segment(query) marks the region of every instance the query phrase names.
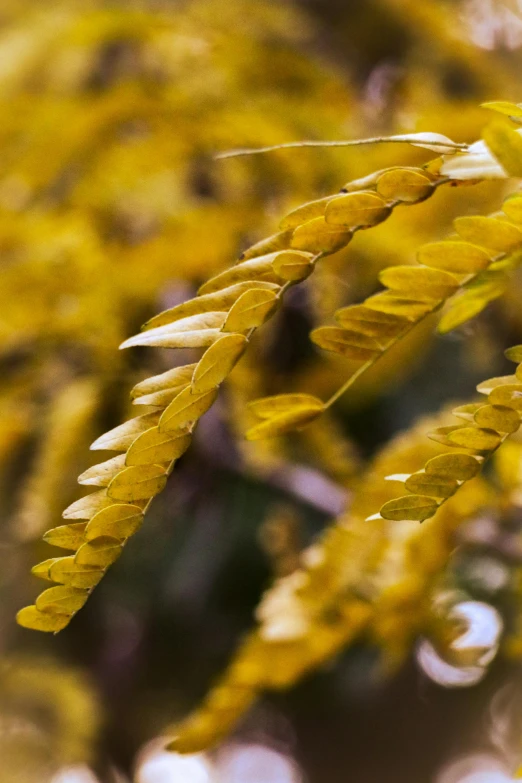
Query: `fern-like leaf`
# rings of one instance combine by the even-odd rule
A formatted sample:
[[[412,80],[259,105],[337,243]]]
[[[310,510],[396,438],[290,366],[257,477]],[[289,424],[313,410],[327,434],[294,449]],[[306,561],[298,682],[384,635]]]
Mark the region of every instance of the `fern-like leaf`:
[[[81,475],[80,482],[102,488],[72,504],[63,514],[64,518],[83,521],[48,531],[47,539],[72,548],[73,555],[48,560],[32,569],[35,575],[60,585],[60,591],[50,587],[37,600],[35,605],[21,610],[17,619],[22,626],[55,632],[66,626],[104,575],[105,571],[120,555],[129,536],[138,529],[153,497],[162,490],[176,461],[188,446],[196,423],[215,401],[219,386],[242,355],[257,327],[274,314],[285,291],[310,275],[317,261],[347,245],[356,231],[372,227],[386,219],[397,205],[419,203],[452,177],[439,173],[443,158],[421,169],[394,167],[344,187],[344,193],[306,205],[285,218],[281,232],[249,248],[236,265],[212,278],[201,287],[197,298],[169,310],[148,322],[141,333],[125,341],[121,347],[143,346],[205,349],[198,363],[169,371],[151,382],[139,383],[133,394],[135,404],[145,404],[157,409],[122,424],[93,443],[92,449],[120,451],[120,457],[109,460]],[[270,415],[249,433],[251,439],[281,433],[316,419],[326,407],[316,398],[303,405],[271,408]],[[364,334],[355,347],[364,357],[374,353],[374,339]],[[451,274],[438,272],[439,289],[443,275],[445,293]]]

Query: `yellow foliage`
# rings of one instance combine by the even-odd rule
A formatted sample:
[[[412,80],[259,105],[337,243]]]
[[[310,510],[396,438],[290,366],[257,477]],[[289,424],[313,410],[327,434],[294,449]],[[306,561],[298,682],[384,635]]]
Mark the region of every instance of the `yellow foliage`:
[[[198,436],[212,447],[216,428],[195,430],[201,420],[226,427],[235,454],[220,463],[336,518],[315,541],[300,552],[301,514],[290,504],[270,510],[261,535],[277,579],[258,605],[257,622],[200,708],[173,730],[169,747],[183,753],[201,751],[225,738],[262,690],[286,688],[357,640],[381,649],[381,670],[393,671],[420,641],[456,670],[482,676],[502,641],[512,655],[520,655],[519,607],[509,633],[502,628],[483,650],[463,642],[461,604],[466,595],[452,571],[455,547],[478,513],[514,514],[521,504],[522,347],[516,345],[505,354],[518,365],[513,374],[490,378],[477,388],[488,399],[468,401],[440,414],[412,425],[366,464],[337,415],[383,394],[422,362],[432,380],[437,373],[433,334],[463,336],[492,302],[505,302],[510,335],[519,325],[522,198],[511,180],[522,177],[522,111],[506,56],[481,57],[466,31],[465,12],[458,16],[441,0],[371,0],[367,6],[406,33],[419,29],[389,87],[370,73],[365,96],[351,71],[326,63],[310,18],[293,6],[255,0],[193,0],[185,4],[58,1],[50,10],[33,0],[6,3],[0,14],[0,253],[2,260],[0,359],[5,370],[0,397],[0,489],[13,542],[29,544],[43,533],[46,544],[66,551],[34,566],[31,573],[49,584],[16,618],[22,627],[56,634],[66,627],[142,525],[155,496],[163,491],[175,466]],[[50,666],[41,703],[55,690],[74,719],[80,702],[87,724],[73,727],[55,755],[61,763],[82,759],[96,729],[96,710],[81,683]],[[365,10],[339,9],[339,41],[365,39]],[[36,673],[18,663],[1,680],[7,694],[30,691]],[[459,103],[457,87],[444,86],[443,65],[450,57],[454,74],[471,79],[477,101]],[[104,452],[99,464],[82,464],[84,447],[95,436],[91,450]],[[278,356],[284,340],[304,353],[295,361]],[[73,501],[72,478],[79,471],[79,485],[93,491]],[[507,97],[478,106],[489,91]],[[519,599],[520,578],[505,590]],[[14,482],[8,456],[21,464]],[[58,707],[54,716],[59,736],[64,718]]]

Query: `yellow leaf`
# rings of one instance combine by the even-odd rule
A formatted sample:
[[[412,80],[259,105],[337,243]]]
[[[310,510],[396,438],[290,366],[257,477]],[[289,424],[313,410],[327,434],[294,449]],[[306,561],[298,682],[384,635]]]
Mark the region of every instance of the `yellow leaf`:
[[[504,352],[507,359],[514,362],[518,363],[522,363],[522,345],[519,345],[511,347]]]
[[[380,196],[373,192],[363,192],[351,193],[337,197],[328,204],[325,214],[326,223],[337,226],[345,226],[351,229],[362,228],[368,228],[377,224],[386,219],[392,210]]]
[[[86,522],[80,522],[56,527],[48,531],[43,535],[43,539],[50,545],[69,550],[76,551],[85,540],[84,536],[86,528]]]
[[[284,251],[277,254],[273,262],[273,266],[274,270],[279,277],[286,281],[300,281],[305,279],[310,275],[314,268],[314,257],[311,253],[307,253],[299,251]]]
[[[324,253],[325,254],[333,253],[348,244],[352,236],[352,232],[340,229],[326,223],[325,218],[319,217],[307,222],[297,227],[294,231],[291,243],[291,247],[297,250],[304,251],[315,255]]]
[[[271,396],[255,400],[248,404],[253,414],[260,418],[267,419],[279,414],[287,412],[297,407],[318,408],[322,408],[323,404],[321,400],[313,395],[301,393],[291,393]]]
[[[493,123],[483,130],[483,137],[489,149],[508,175],[514,177],[522,177],[522,137],[513,129],[501,123]]]
[[[90,519],[97,512],[111,505],[111,501],[107,494],[106,490],[101,490],[90,494],[76,501],[66,508],[62,514],[63,518],[68,519]]]
[[[165,409],[182,390],[188,386],[188,384],[184,384],[179,386],[152,393],[152,394],[140,396],[133,400],[133,404],[136,405],[150,406]]]
[[[286,229],[258,242],[242,253],[239,260],[245,261],[251,259],[277,251],[289,249],[293,231],[292,229]]]
[[[504,433],[514,433],[519,429],[520,423],[520,418],[517,412],[511,407],[495,405],[486,405],[480,407],[474,416],[476,424],[480,427],[494,430]]]
[[[491,390],[488,396],[488,399],[491,404],[508,406],[516,411],[522,411],[522,384],[511,384],[507,385],[500,385]]]
[[[401,265],[384,269],[379,276],[380,282],[403,297],[421,300],[427,299],[440,300],[445,299],[452,295],[459,287],[459,282],[454,276],[447,272],[423,266],[413,266]]]
[[[104,571],[97,567],[82,565],[75,562],[75,555],[56,559],[49,569],[49,575],[52,581],[63,584],[67,584],[73,587],[89,589],[97,585],[103,576]]]
[[[121,454],[97,465],[92,466],[78,477],[78,483],[86,485],[91,485],[105,487],[109,484],[113,477],[125,467],[125,455]]]
[[[211,312],[192,316],[140,333],[126,340],[120,345],[120,349],[136,346],[150,346],[168,348],[196,348],[211,345],[218,335],[226,317],[226,312]]]
[[[503,279],[496,282],[492,286],[489,282],[483,285],[479,285],[466,291],[451,301],[440,319],[437,330],[441,334],[445,334],[459,327],[481,313],[491,301],[502,295],[504,291],[504,286],[509,281],[505,276]]]
[[[518,194],[514,194],[506,198],[504,202],[503,201],[502,209],[509,219],[513,220],[515,222],[522,223],[522,197]]]
[[[240,334],[229,334],[223,336],[212,345],[203,355],[195,369],[192,380],[192,394],[202,394],[218,386],[229,374],[243,353],[248,343],[247,337]]]
[[[322,402],[320,406],[300,407],[281,413],[253,427],[247,431],[246,436],[248,440],[256,440],[273,437],[283,434],[293,429],[302,427],[312,421],[320,415],[324,408]]]
[[[163,490],[166,484],[167,479],[166,468],[153,464],[149,465],[130,466],[124,469],[113,478],[108,487],[107,492],[108,496],[113,499],[128,502],[143,500],[147,500],[153,497]]]
[[[385,519],[397,521],[409,520],[416,521],[422,521],[432,516],[436,513],[439,504],[431,497],[422,495],[409,495],[390,500],[381,507],[380,512],[381,516]]]
[[[52,558],[44,561],[34,566],[31,570],[31,574],[36,577],[49,581],[53,581],[50,576],[50,570],[53,565],[57,562],[64,558]]]
[[[370,297],[365,300],[365,306],[372,310],[399,316],[413,322],[417,320],[432,311],[433,307],[432,303],[420,302],[416,300],[396,296],[391,292],[383,292]]]
[[[398,140],[403,139],[411,140],[410,145],[435,152],[441,154],[455,152],[454,142],[448,137],[442,134],[431,132],[418,132],[418,133],[395,135],[389,138]]]
[[[411,475],[405,482],[405,487],[410,492],[427,496],[441,498],[448,498],[457,490],[459,485],[455,479],[431,473],[419,472]]]
[[[500,435],[494,430],[475,427],[461,427],[449,433],[448,437],[451,442],[458,446],[470,449],[482,451],[490,451],[496,449],[501,441]]]
[[[162,432],[171,432],[187,425],[191,424],[199,419],[213,404],[217,396],[217,388],[202,394],[192,394],[191,389],[189,388],[182,392],[175,398],[162,415],[159,423],[159,427]]]
[[[85,566],[101,568],[106,568],[117,560],[121,554],[122,548],[122,543],[118,540],[103,536],[81,546],[74,558],[77,566]]]
[[[190,382],[196,364],[190,364],[179,367],[176,367],[161,374],[149,378],[137,384],[132,390],[131,397],[135,399],[144,396],[148,396],[155,393],[175,389],[180,389]]]
[[[52,614],[39,612],[35,606],[26,606],[17,613],[16,618],[18,624],[23,627],[33,630],[56,633],[64,629],[70,621],[70,616],[63,614]]]
[[[158,424],[160,416],[160,412],[153,412],[142,416],[136,417],[116,427],[99,437],[91,446],[91,450],[103,450],[126,451],[137,437],[145,431]]]
[[[451,447],[455,447],[455,443],[449,439],[449,435],[456,430],[460,429],[462,425],[458,424],[459,425],[454,425],[439,427],[432,431],[427,433],[427,437],[443,445]]]
[[[225,315],[224,311],[209,311],[183,318],[155,329],[149,330],[140,336],[150,338],[153,333],[158,334],[163,334],[183,332],[190,332],[204,329],[221,328]],[[126,341],[125,345],[131,341]]]
[[[356,331],[371,337],[381,338],[389,338],[398,336],[409,327],[409,322],[406,318],[396,315],[382,312],[370,308],[364,305],[353,305],[348,307],[337,310],[335,314],[335,318],[342,327]]]
[[[463,453],[453,453],[449,454],[441,454],[429,460],[424,467],[427,474],[452,478],[458,481],[466,481],[474,477],[480,470],[480,462],[473,456]]]
[[[437,327],[438,334],[446,334],[461,326],[469,321],[481,312],[488,303],[476,298],[472,296],[463,296],[451,303],[450,309],[442,315]]]
[[[70,587],[71,586],[60,585],[46,590],[39,595],[35,603],[36,609],[40,612],[48,612],[52,614],[63,614],[70,616],[79,610],[87,601],[89,594],[87,590]]]
[[[487,269],[493,257],[485,250],[467,242],[453,241],[442,241],[424,245],[419,251],[417,257],[418,262],[430,267],[460,274],[472,274]]]
[[[256,288],[251,288],[239,297],[230,310],[222,327],[223,332],[241,332],[261,326],[269,316],[273,313],[279,302],[278,298],[274,292]]]
[[[386,171],[377,179],[377,193],[387,201],[398,201],[412,203],[422,201],[432,193],[434,186],[428,177],[418,171],[405,168],[398,168]]]
[[[174,430],[167,434],[160,431],[158,427],[153,427],[143,433],[134,440],[126,455],[126,465],[130,466],[169,463],[178,458],[186,451],[193,437],[184,429]]]
[[[482,180],[506,178],[506,172],[493,156],[483,140],[470,145],[464,153],[446,157],[437,168],[437,175],[446,176],[454,182],[478,182]]]
[[[145,323],[141,330],[154,328],[171,323],[180,319],[206,312],[227,311],[243,293],[251,288],[252,282],[247,280],[210,294],[198,296],[157,315]],[[256,281],[256,287],[276,291],[280,288],[276,283],[271,283],[264,281]]]
[[[522,108],[520,105],[505,101],[494,101],[481,104],[482,107],[514,118],[515,119],[522,119]]]
[[[202,286],[200,288],[198,293],[202,295],[212,293],[229,287],[244,281],[263,281],[271,283],[281,283],[280,279],[276,274],[272,265],[274,259],[277,254],[275,251],[249,260],[243,261],[215,276]]]
[[[458,217],[454,222],[455,231],[466,241],[495,250],[501,253],[509,252],[522,245],[522,231],[515,226],[496,218],[480,216]]]
[[[364,177],[351,180],[342,187],[340,191],[342,193],[348,193],[366,191],[375,187],[378,179],[385,172],[391,170],[387,168],[372,173]]]
[[[366,361],[375,357],[384,347],[373,338],[357,332],[335,327],[320,327],[312,332],[310,336],[312,341],[324,350],[335,352],[354,360]]]
[[[464,420],[474,422],[475,420],[475,413],[482,407],[482,403],[472,403],[456,407],[451,412],[456,416]]]
[[[293,210],[284,217],[280,224],[281,229],[293,229],[304,223],[316,218],[324,216],[327,204],[332,200],[333,196],[328,196],[304,204]]]
[[[143,510],[138,506],[126,504],[115,504],[100,512],[93,517],[88,524],[85,531],[85,541],[89,542],[101,537],[109,537],[117,540],[122,541],[135,533],[140,528],[143,521]]]
[[[479,393],[485,394],[489,394],[491,391],[499,386],[512,385],[517,384],[517,379],[516,375],[509,375],[505,376],[502,376],[491,378],[478,384],[476,388]]]

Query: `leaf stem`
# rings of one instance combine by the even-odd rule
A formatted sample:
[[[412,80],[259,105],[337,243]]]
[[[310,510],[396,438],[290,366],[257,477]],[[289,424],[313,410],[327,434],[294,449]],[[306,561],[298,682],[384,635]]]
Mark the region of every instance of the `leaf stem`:
[[[433,307],[417,319],[412,321],[410,325],[379,352],[373,357],[359,367],[347,380],[325,403],[325,409],[331,407],[357,380],[363,374],[381,359],[381,357],[410,333],[415,328],[427,318],[435,313],[442,308],[447,301],[452,298],[453,294],[449,297],[435,302]],[[464,288],[467,285],[481,273],[467,275],[461,282],[460,289]]]

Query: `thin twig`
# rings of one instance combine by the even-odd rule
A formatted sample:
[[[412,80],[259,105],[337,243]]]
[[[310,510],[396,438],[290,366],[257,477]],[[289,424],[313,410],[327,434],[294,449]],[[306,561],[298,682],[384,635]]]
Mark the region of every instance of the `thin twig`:
[[[218,153],[214,157],[215,161],[234,157],[259,154],[265,153],[282,149],[290,149],[308,147],[341,147],[358,146],[381,143],[405,143],[423,146],[422,138],[421,140],[418,135],[406,136],[375,137],[366,139],[325,141],[309,140],[290,142],[256,148],[241,148]],[[463,151],[468,148],[468,144],[449,141],[439,142],[426,140],[425,145],[429,145],[432,147],[438,147],[441,151],[450,149],[457,151]]]

